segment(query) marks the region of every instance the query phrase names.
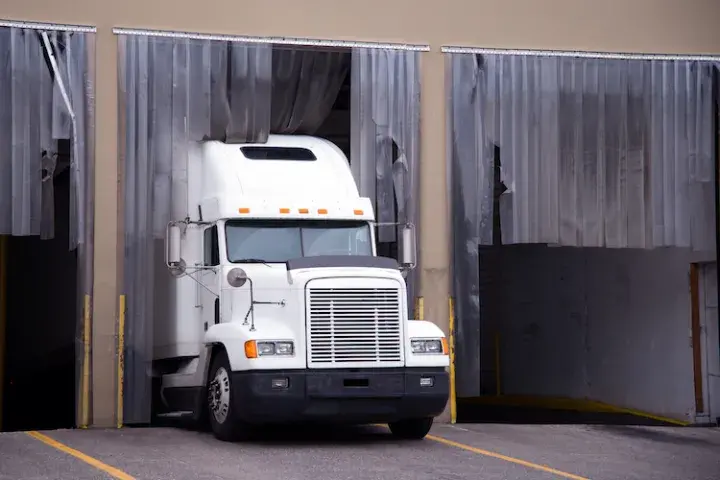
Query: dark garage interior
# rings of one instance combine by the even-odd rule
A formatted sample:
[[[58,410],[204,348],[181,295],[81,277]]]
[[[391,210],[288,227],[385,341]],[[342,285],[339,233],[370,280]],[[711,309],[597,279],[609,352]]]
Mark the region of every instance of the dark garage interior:
[[[76,250],[70,251],[68,243],[70,175],[68,168],[54,177],[54,202],[55,234],[53,239],[43,240],[37,236],[6,236],[6,285],[5,366],[3,392],[2,431],[8,431],[71,428],[75,426],[75,339],[78,314],[76,288],[77,263]]]
[[[51,430],[76,427],[76,406],[81,404],[79,386],[83,327],[89,333],[90,319],[82,315],[81,305],[90,305],[92,277],[92,244],[93,212],[92,187],[94,150],[92,122],[88,121],[94,85],[90,80],[88,56],[89,33],[79,31],[57,31],[7,27],[0,29],[0,51],[6,52],[6,60],[0,67],[0,349],[0,431]]]

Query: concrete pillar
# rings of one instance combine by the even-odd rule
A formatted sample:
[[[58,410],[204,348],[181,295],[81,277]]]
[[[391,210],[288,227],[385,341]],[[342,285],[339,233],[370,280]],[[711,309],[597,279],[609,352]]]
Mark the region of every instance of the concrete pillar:
[[[96,37],[96,81],[95,85],[96,99],[95,134],[96,141],[94,251],[94,268],[92,322],[92,369],[90,422],[93,427],[110,427],[115,425],[116,397],[116,340],[118,252],[118,162],[117,139],[118,135],[117,94],[118,81],[117,72],[117,40],[110,25],[98,26]]]
[[[446,103],[444,55],[439,52],[439,45],[433,45],[433,51],[422,54],[421,99],[421,141],[419,249],[420,263],[420,294],[424,299],[424,319],[436,323],[448,336],[449,332],[450,252],[450,225],[446,170]],[[437,420],[447,422],[449,418],[449,404],[445,414]]]

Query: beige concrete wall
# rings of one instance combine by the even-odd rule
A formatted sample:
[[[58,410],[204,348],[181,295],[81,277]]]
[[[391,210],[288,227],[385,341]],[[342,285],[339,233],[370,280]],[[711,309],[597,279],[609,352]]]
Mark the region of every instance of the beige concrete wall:
[[[95,0],[1,0],[0,19],[92,25],[97,27],[96,196],[93,364],[93,424],[112,426],[115,408],[114,340],[119,268],[118,238],[116,42],[110,30],[115,27],[163,29],[204,33],[423,43],[431,44],[432,51],[423,56],[421,208],[421,293],[425,298],[425,317],[447,329],[449,278],[449,249],[448,210],[445,174],[445,85],[443,57],[438,51],[442,44],[485,47],[659,53],[720,53],[720,31],[717,27],[720,7],[718,0],[548,0],[541,2],[534,0],[367,0],[347,3],[330,0],[258,0],[254,1],[220,0],[129,0],[108,2]]]
[[[338,39],[363,39],[428,43],[436,47],[443,43],[496,47],[552,48],[591,50],[696,53],[717,52],[720,45],[717,21],[720,5],[716,0],[555,0],[538,1],[534,0],[369,0],[350,2],[339,2],[332,0],[262,0],[250,1],[222,0],[126,0],[122,1],[70,0],[59,2],[52,0],[3,0],[0,4],[0,17],[41,21],[89,24],[104,29],[112,27],[136,27],[234,34],[320,37]]]

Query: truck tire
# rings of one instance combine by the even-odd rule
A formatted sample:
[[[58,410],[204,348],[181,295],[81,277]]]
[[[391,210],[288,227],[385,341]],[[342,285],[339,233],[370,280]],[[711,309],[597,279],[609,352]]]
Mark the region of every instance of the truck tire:
[[[206,401],[210,426],[214,436],[220,440],[230,442],[246,439],[249,435],[249,426],[240,421],[233,407],[231,370],[226,352],[223,350],[218,353],[213,360],[208,376],[207,397]]]
[[[391,432],[395,437],[408,440],[421,440],[428,434],[433,424],[434,419],[431,417],[429,418],[409,419],[390,423],[389,426]]]

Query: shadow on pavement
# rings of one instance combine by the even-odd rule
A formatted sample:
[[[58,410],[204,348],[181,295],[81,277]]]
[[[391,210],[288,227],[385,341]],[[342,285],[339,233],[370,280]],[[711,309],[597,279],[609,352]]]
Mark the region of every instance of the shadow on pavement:
[[[720,435],[708,437],[691,436],[678,434],[678,430],[632,428],[634,426],[624,425],[604,425],[595,429],[600,432],[606,432],[624,436],[631,439],[641,439],[673,445],[704,446],[713,447],[717,447],[717,451],[720,452]]]
[[[319,424],[306,424],[272,425],[260,426],[253,428],[252,438],[247,440],[248,443],[259,444],[271,444],[275,446],[301,446],[305,444],[314,446],[323,445],[368,445],[396,444],[401,441],[393,437],[387,427],[378,425],[366,425],[362,426]],[[151,425],[136,425],[130,428],[151,428],[158,427],[175,428],[180,430],[200,432],[212,438],[212,434],[208,428],[199,428],[184,421],[168,419]]]

